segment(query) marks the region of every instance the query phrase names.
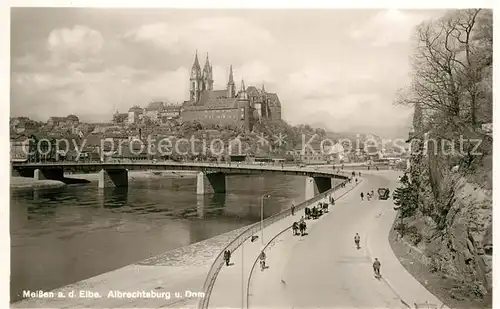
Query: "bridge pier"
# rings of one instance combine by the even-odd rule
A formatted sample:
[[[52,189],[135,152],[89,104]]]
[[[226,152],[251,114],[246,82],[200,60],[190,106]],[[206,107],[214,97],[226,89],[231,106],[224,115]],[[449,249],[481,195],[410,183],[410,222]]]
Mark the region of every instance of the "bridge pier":
[[[204,212],[205,196],[200,194],[198,194],[197,197],[197,216],[199,219],[203,219],[204,217]]]
[[[197,194],[203,194],[207,193],[205,189],[205,178],[207,178],[211,186],[208,188],[212,189],[210,193],[226,193],[226,179],[225,174],[220,172],[210,173],[199,172],[197,175]]]
[[[20,177],[21,175],[19,171],[20,170],[15,169],[12,165],[11,163],[11,177]]]
[[[305,180],[305,200],[308,200],[314,197],[315,193],[315,187],[314,178],[312,177],[306,177]]]
[[[98,188],[117,187],[128,187],[128,171],[125,169],[119,169],[107,170],[103,169],[99,172],[98,183]]]
[[[305,199],[307,200],[313,198],[316,194],[320,194],[329,190],[332,188],[332,183],[335,179],[324,177],[306,177],[305,184]]]
[[[46,180],[44,179],[53,180],[57,180],[62,181],[64,178],[64,173],[63,169],[36,169],[34,170],[34,174],[33,176],[34,180]]]

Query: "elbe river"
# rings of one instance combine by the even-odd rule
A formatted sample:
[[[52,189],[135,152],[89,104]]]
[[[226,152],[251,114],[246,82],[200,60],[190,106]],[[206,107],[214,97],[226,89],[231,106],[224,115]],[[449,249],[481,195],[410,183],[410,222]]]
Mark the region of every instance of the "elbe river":
[[[207,194],[203,196],[196,195],[196,176],[175,176],[130,179],[128,188],[121,189],[115,188],[98,189],[95,181],[88,184],[69,185],[64,188],[36,191],[12,192],[10,208],[11,218],[11,302],[21,300],[23,290],[49,290],[92,277],[159,254],[222,234],[260,220],[260,196],[270,191],[274,194],[264,202],[264,217],[268,217],[290,206],[292,202],[299,203],[304,200],[305,177],[279,175],[275,176],[236,175],[226,177],[227,194]]]

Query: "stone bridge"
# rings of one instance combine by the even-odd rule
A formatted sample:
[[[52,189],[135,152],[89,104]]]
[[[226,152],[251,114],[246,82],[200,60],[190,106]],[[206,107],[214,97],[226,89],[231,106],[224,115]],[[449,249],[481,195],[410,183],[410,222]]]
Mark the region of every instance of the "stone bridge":
[[[12,176],[32,177],[38,180],[47,179],[64,181],[64,172],[81,173],[99,173],[98,188],[113,187],[128,187],[128,171],[134,170],[171,171],[198,171],[197,178],[197,194],[205,194],[205,183],[207,179],[213,193],[226,193],[226,175],[242,174],[249,175],[275,175],[280,174],[306,177],[305,184],[306,199],[312,198],[315,194],[322,193],[332,188],[335,179],[346,180],[350,174],[348,172],[338,173],[333,170],[308,167],[286,166],[277,166],[246,164],[187,163],[167,162],[141,162],[115,163],[103,162],[61,162],[39,163],[12,162]]]

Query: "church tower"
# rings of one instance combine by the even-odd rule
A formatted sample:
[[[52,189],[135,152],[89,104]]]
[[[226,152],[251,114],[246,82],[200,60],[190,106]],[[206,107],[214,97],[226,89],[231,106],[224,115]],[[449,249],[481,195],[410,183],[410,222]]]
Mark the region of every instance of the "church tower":
[[[204,66],[202,75],[203,83],[202,91],[212,91],[213,89],[213,82],[212,67],[209,61],[208,54],[207,52],[207,54],[206,61]]]
[[[191,71],[190,78],[190,100],[196,102],[198,102],[200,98],[203,85],[203,82],[201,69],[198,60],[197,53],[196,51],[195,58]]]
[[[227,97],[230,98],[234,98],[236,95],[236,91],[233,75],[232,64],[230,67],[230,71],[227,86]]]
[[[269,115],[269,108],[266,90],[265,89],[264,82],[261,89],[262,101],[260,109],[260,113],[261,117],[266,117],[266,119]]]
[[[245,85],[243,79],[241,82],[241,88],[238,94],[237,101],[238,108],[240,109],[240,122],[243,127],[247,130],[250,131],[251,129],[250,114],[250,104],[248,94],[247,94]]]

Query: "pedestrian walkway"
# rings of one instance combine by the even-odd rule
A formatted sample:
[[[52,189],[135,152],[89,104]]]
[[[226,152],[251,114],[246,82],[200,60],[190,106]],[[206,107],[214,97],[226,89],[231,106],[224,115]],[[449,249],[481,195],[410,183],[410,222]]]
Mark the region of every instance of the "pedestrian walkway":
[[[255,269],[251,276],[247,308],[273,308],[316,307],[344,307],[425,308],[447,308],[433,295],[404,269],[393,252],[388,241],[389,232],[397,213],[393,210],[391,201],[374,200],[359,202],[359,193],[377,185],[381,187],[393,187],[396,174],[389,175],[377,172],[367,174],[365,181],[350,194],[347,199],[340,201],[332,213],[310,225],[308,231],[310,235],[304,238],[294,237],[290,231],[279,236],[269,247],[267,257],[270,268],[263,272]],[[371,264],[376,256],[380,260],[382,277],[380,281],[372,277]],[[356,250],[351,236],[360,231],[362,241],[361,250]]]
[[[359,195],[362,190],[367,191],[366,181],[363,181],[349,192],[349,197],[345,196],[336,199],[336,205],[330,207],[330,212],[318,220],[308,220],[308,235],[304,237],[294,236],[291,231],[287,231],[279,236],[266,248],[267,258],[271,267],[263,273],[256,269],[249,277],[249,287],[247,308],[292,308],[293,306],[289,301],[286,292],[288,281],[285,271],[289,259],[298,245],[308,240],[308,237],[319,237],[314,229],[331,215],[335,215],[332,210],[338,206],[352,202],[354,200],[359,202]],[[311,257],[304,261],[303,267],[307,270],[309,262],[315,264],[319,262],[315,259],[315,252],[310,252]],[[362,203],[370,203],[367,200]],[[321,236],[329,236],[324,234]]]
[[[246,308],[247,290],[249,275],[261,251],[270,240],[284,230],[290,228],[294,221],[298,221],[303,215],[305,218],[304,209],[296,212],[294,216],[287,217],[270,225],[263,230],[264,239],[263,240],[260,232],[256,235],[260,237],[253,242],[249,239],[232,253],[230,267],[223,266],[218,275],[213,288],[209,301],[209,308]],[[337,200],[357,186],[353,180],[351,183],[347,183],[346,186],[335,191],[332,195]],[[272,256],[275,253],[267,254],[266,264],[270,266],[264,272],[271,270],[278,264]],[[314,223],[319,221],[329,214],[325,214],[317,220],[307,220],[307,232],[311,234]],[[284,232],[292,235],[291,229]],[[260,267],[257,262],[256,268],[260,271]],[[320,201],[328,202],[326,198]],[[335,206],[328,205],[330,209]],[[317,202],[311,205],[317,205],[318,201]]]
[[[398,213],[392,209],[387,209],[381,213],[378,219],[377,229],[372,232],[368,242],[371,257],[378,257],[382,264],[381,271],[384,280],[393,291],[411,308],[447,308],[437,297],[432,294],[423,286],[402,266],[392,249],[388,240],[390,230]]]

